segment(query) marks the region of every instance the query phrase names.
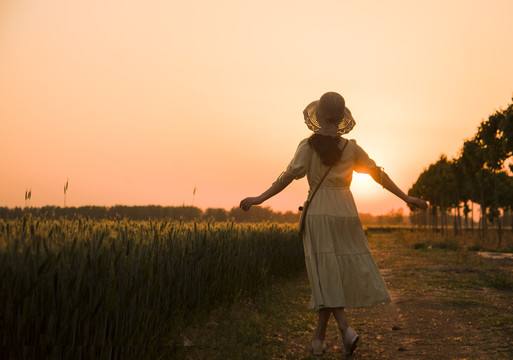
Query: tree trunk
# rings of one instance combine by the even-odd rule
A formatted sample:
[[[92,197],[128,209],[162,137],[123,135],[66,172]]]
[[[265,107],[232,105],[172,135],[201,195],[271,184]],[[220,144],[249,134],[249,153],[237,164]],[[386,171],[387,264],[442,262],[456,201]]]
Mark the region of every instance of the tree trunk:
[[[465,228],[465,232],[468,232],[468,212],[466,211],[465,210],[468,209],[468,205],[467,202],[465,202],[464,219]]]
[[[471,215],[472,213],[471,220],[471,233],[473,236],[474,232],[474,203],[472,199],[474,199],[474,184],[472,180],[470,184],[471,186]]]
[[[498,228],[499,239],[498,242],[498,249],[500,249],[502,242],[502,220],[500,212],[500,210],[499,210],[497,218]]]
[[[432,221],[434,233],[438,231],[438,207],[436,204],[433,209],[433,216]]]
[[[442,231],[442,235],[447,235],[447,212],[445,208],[441,208],[441,221]]]
[[[453,228],[454,232],[454,236],[457,236],[458,234],[458,230],[457,217],[458,216],[454,215],[453,224],[454,230]],[[458,213],[459,213],[459,207],[458,205],[455,209],[455,213],[457,209]]]
[[[460,213],[460,205],[458,202],[457,211],[457,218],[458,228],[460,235],[462,232],[462,223]]]
[[[445,235],[449,235],[447,234],[449,231],[449,227],[447,223],[449,222],[449,219],[447,219],[447,209],[444,209],[444,217],[445,231]]]
[[[460,191],[459,186],[456,186],[456,202],[455,200],[456,206],[456,212],[455,227],[458,229],[454,231],[456,231],[456,235],[459,235],[457,234],[461,233],[461,228],[460,209]]]
[[[440,208],[439,210],[440,214],[440,231],[443,236],[444,229],[443,226],[443,211],[441,207]],[[437,216],[437,220],[438,222],[438,218]]]
[[[484,237],[486,234],[486,208],[484,205],[484,178],[482,170],[481,173],[481,202],[480,206],[481,212],[481,237]]]
[[[500,248],[502,241],[502,231],[500,215],[500,211],[498,205],[498,185],[497,172],[494,171],[494,195],[495,208],[497,212],[498,235],[498,248]]]

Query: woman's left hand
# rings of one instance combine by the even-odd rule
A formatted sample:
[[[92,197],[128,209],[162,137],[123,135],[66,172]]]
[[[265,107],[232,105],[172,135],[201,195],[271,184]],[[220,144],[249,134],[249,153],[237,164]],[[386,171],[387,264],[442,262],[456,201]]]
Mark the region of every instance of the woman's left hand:
[[[422,210],[426,210],[428,208],[428,204],[422,199],[414,197],[408,197],[407,201],[406,201],[408,204],[413,205]]]
[[[248,211],[249,210],[251,206],[261,204],[262,202],[260,199],[260,197],[247,197],[240,202],[240,208],[244,210],[244,211]]]

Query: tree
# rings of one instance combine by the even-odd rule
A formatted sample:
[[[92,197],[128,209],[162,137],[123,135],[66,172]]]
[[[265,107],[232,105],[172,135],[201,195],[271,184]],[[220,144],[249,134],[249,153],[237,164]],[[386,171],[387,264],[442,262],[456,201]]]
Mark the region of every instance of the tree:
[[[473,204],[476,202],[480,204],[481,212],[480,233],[483,237],[486,229],[484,221],[487,207],[484,207],[484,176],[482,172],[485,161],[482,149],[475,137],[473,139],[465,141],[461,153],[460,162],[465,175],[469,184],[470,190],[469,198],[472,205],[471,211],[473,220],[474,217]],[[475,191],[477,186],[480,186],[481,194],[480,200],[476,201]],[[473,221],[471,223],[472,231],[473,233]]]
[[[474,203],[478,203],[481,209],[480,222],[480,236],[486,235],[487,221],[497,221],[499,242],[497,247],[501,247],[502,237],[502,225],[500,214],[513,210],[513,180],[504,169],[505,161],[513,155],[513,103],[507,109],[495,112],[486,121],[482,121],[475,136],[471,139],[464,142],[459,158],[449,161],[445,155],[440,156],[439,160],[423,171],[407,194],[414,196],[421,196],[430,202],[432,214],[431,225],[437,230],[437,211],[440,210],[440,217],[442,234],[447,230],[447,210],[455,208],[454,229],[456,235],[461,228],[460,209],[462,202],[466,225],[468,213],[472,214],[471,228],[473,232]],[[509,169],[513,172],[513,164]]]
[[[498,199],[498,172],[503,169],[505,160],[511,155],[511,151],[508,151],[506,144],[506,139],[504,135],[503,127],[505,122],[505,115],[502,111],[498,111],[489,117],[488,121],[483,121],[480,126],[476,135],[476,139],[483,149],[484,158],[486,167],[492,171],[494,182],[494,199],[492,211],[493,217],[497,220],[498,230],[498,246],[500,247],[502,240],[502,231]]]
[[[204,218],[208,220],[212,219],[217,222],[223,222],[228,220],[228,212],[223,208],[207,208],[204,213]]]
[[[499,126],[502,131],[505,143],[506,150],[511,154],[513,151],[513,97],[512,102],[506,109],[502,111],[502,115]]]

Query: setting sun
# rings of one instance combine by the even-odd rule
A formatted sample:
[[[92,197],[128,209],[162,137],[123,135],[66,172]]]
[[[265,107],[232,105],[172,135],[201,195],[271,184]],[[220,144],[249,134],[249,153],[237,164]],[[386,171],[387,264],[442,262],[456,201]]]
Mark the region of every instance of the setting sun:
[[[353,179],[351,185],[351,192],[352,192],[359,211],[364,212],[369,212],[368,209],[377,209],[376,213],[385,213],[390,209],[394,207],[393,199],[379,184],[374,181],[370,175],[362,173],[353,172]],[[376,204],[376,198],[384,198],[390,200],[384,202],[384,205]]]
[[[353,179],[351,185],[351,190],[354,194],[355,198],[364,197],[369,197],[374,196],[378,193],[381,188],[381,186],[374,181],[370,175],[362,173],[353,172]]]
[[[353,180],[352,184],[363,184],[361,185],[372,183],[370,182],[374,182],[370,175],[362,173],[354,172],[353,173]]]

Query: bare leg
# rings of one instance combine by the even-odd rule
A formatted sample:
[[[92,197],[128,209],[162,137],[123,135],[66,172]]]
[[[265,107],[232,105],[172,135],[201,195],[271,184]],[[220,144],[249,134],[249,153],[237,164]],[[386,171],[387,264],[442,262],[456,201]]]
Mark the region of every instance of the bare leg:
[[[343,335],[348,326],[349,326],[346,317],[344,310],[344,308],[340,307],[339,308],[335,308],[331,309],[333,313],[338,324],[339,328]]]
[[[357,333],[349,326],[345,315],[344,308],[333,308],[332,311],[336,319],[343,338],[344,346],[346,353],[350,356],[352,355],[356,347],[359,337]]]
[[[314,333],[314,339],[318,339],[319,340],[324,341],[327,326],[332,310],[331,308],[323,308],[319,310],[319,317],[317,327]]]

